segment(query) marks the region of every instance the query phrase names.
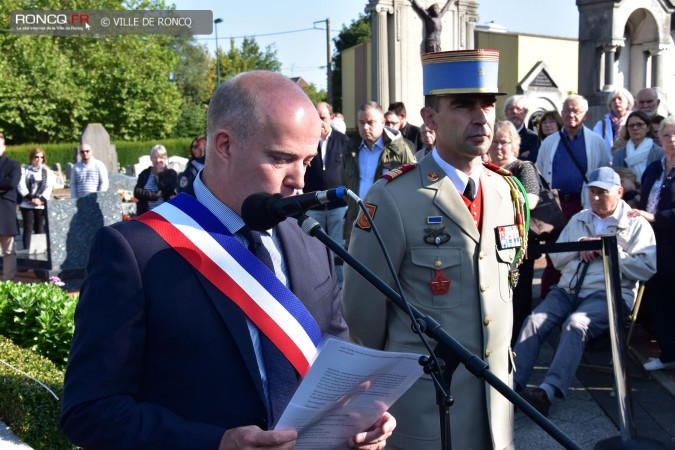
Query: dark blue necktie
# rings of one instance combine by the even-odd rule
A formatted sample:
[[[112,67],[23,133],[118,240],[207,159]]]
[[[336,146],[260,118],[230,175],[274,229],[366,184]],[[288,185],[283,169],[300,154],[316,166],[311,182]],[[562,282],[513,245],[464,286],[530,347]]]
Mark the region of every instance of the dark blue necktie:
[[[293,366],[272,341],[261,331],[259,334],[267,378],[268,392],[270,403],[270,428],[278,420],[293,394],[298,380],[298,375]],[[260,238],[260,232],[254,231],[245,226],[240,231],[247,241],[249,250],[274,273],[275,272],[271,257]]]

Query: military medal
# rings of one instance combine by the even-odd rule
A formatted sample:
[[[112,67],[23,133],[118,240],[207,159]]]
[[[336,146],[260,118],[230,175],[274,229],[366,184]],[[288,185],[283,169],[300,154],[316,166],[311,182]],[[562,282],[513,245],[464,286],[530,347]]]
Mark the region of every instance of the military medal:
[[[424,240],[427,244],[438,246],[447,242],[450,240],[450,235],[444,231],[445,227],[443,226],[433,228],[424,228],[425,233]],[[427,224],[432,225],[442,225],[443,220],[442,216],[427,216],[426,220]]]
[[[424,241],[428,244],[437,246],[437,247],[449,241],[451,237],[449,234],[444,232],[444,226],[439,228],[427,228],[424,230],[426,233],[424,237]]]
[[[514,269],[509,271],[509,280],[511,285],[513,289],[515,289],[518,283],[519,279],[519,271],[518,269]]]
[[[443,295],[448,293],[450,284],[450,280],[444,276],[442,269],[436,269],[434,277],[430,283],[432,291],[434,295]]]

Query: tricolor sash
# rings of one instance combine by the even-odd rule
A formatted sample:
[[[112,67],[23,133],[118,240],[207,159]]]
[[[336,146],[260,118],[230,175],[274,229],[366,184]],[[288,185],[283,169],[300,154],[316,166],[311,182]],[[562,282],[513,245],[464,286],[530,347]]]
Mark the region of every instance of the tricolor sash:
[[[179,195],[135,219],[152,228],[189,263],[224,294],[239,306],[246,315],[278,348],[291,363],[300,375],[304,376],[313,360],[322,337],[320,328],[300,300],[254,255],[240,242],[233,235],[211,211],[188,194]]]

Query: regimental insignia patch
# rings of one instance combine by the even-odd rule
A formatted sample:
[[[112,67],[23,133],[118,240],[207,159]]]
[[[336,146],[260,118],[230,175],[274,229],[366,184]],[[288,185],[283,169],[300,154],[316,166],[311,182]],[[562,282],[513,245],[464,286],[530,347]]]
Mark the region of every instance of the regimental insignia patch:
[[[357,227],[365,231],[371,231],[371,226],[363,212],[364,211],[360,211],[356,221],[356,227]],[[368,211],[368,212],[372,219],[374,219],[377,207],[377,206],[373,204],[365,203],[365,207]]]
[[[410,171],[415,168],[416,164],[414,163],[403,165],[397,168],[392,170],[385,174],[380,177],[385,179],[389,182],[402,175]]]

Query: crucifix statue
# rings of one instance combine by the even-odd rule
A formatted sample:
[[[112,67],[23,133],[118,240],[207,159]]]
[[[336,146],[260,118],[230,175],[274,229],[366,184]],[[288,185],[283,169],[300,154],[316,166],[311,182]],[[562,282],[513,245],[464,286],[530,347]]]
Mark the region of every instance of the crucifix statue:
[[[442,10],[437,3],[435,3],[426,9],[421,7],[416,0],[411,0],[413,8],[422,18],[424,22],[425,32],[425,53],[441,51],[442,18],[453,2],[453,0],[448,0]]]

